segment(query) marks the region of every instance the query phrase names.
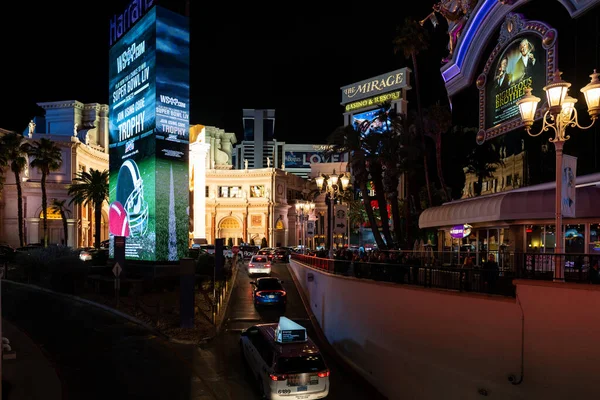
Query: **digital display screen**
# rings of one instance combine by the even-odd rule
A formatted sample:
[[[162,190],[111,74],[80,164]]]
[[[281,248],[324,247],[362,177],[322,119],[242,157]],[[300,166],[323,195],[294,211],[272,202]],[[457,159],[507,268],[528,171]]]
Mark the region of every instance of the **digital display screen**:
[[[189,31],[187,18],[155,5],[109,51],[109,130],[110,134],[109,155],[110,186],[109,233],[113,253],[113,236],[126,236],[126,259],[150,261],[176,261],[187,255],[189,230],[188,163],[189,123]]]
[[[352,115],[352,125],[356,131],[360,132],[364,137],[372,133],[382,133],[391,129],[391,123],[389,118],[379,118],[382,113],[382,108],[372,110]]]

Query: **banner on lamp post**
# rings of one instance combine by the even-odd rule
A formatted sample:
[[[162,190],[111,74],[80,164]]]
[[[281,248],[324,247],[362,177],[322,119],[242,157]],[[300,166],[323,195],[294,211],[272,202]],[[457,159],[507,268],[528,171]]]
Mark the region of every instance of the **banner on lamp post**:
[[[311,220],[307,222],[307,226],[306,231],[307,237],[312,238],[314,237],[315,233],[315,222]]]
[[[563,155],[562,168],[561,208],[563,217],[575,218],[576,202],[576,179],[577,157],[567,155]]]
[[[334,211],[334,226],[333,232],[336,234],[343,234],[347,232],[347,205],[336,205]]]

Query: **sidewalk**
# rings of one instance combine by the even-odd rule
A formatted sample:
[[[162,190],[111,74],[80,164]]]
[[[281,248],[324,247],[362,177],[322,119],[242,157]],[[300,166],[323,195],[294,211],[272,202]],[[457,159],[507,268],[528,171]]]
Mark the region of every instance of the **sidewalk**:
[[[2,400],[62,400],[62,386],[56,371],[52,364],[46,357],[38,346],[29,336],[7,320],[3,319],[2,324],[3,336],[9,339],[12,351],[16,353],[16,359],[2,360],[2,377],[3,393]]]

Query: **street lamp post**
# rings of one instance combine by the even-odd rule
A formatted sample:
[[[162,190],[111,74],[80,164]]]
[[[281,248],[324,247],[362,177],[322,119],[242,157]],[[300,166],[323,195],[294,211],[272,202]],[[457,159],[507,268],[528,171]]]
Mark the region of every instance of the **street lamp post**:
[[[305,254],[306,244],[306,229],[305,225],[308,220],[310,215],[315,207],[315,203],[311,201],[297,200],[295,206],[297,215],[298,215],[300,223],[300,228],[303,248],[302,249],[302,254]]]
[[[537,106],[541,99],[531,94],[531,88],[526,88],[526,95],[517,103],[526,131],[530,136],[535,137],[550,129],[554,130],[554,137],[548,140],[554,144],[556,152],[556,161],[555,218],[555,239],[556,237],[554,281],[564,281],[564,265],[561,260],[563,249],[562,210],[561,205],[563,149],[564,143],[571,137],[565,133],[567,127],[577,127],[581,129],[589,129],[596,121],[600,112],[600,81],[596,69],[590,76],[592,81],[579,90],[584,94],[592,123],[588,126],[579,126],[577,111],[574,106],[577,100],[567,95],[571,83],[561,80],[561,72],[557,70],[554,75],[554,81],[543,88],[546,93],[549,108],[544,115],[542,128],[538,133],[532,134],[531,131]]]
[[[333,239],[333,207],[340,196],[346,189],[348,186],[351,178],[345,173],[337,175],[334,168],[332,175],[327,175],[323,174],[316,177],[315,181],[320,192],[326,191],[326,203],[328,206],[328,219],[327,224],[328,228],[327,233],[328,248],[331,256],[332,247],[334,242]]]

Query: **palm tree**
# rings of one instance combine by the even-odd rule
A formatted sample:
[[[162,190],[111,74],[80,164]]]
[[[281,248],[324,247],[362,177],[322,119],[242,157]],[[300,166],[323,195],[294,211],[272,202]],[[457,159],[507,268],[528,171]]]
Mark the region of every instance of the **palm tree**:
[[[403,25],[397,30],[397,36],[393,39],[394,51],[395,54],[401,51],[407,59],[410,58],[412,62],[417,100],[418,118],[418,124],[421,137],[421,144],[423,148],[423,162],[429,205],[433,204],[429,180],[427,156],[427,151],[423,129],[423,114],[421,100],[420,84],[418,72],[417,55],[428,48],[428,33],[418,22],[408,16],[404,21]]]
[[[61,149],[52,140],[45,138],[41,138],[40,141],[37,141],[32,144],[29,150],[29,154],[34,157],[30,164],[32,168],[37,168],[41,175],[42,203],[43,225],[44,247],[48,246],[47,210],[47,202],[46,181],[50,172],[58,170],[62,164],[62,156]]]
[[[8,164],[8,159],[5,152],[0,152],[0,196],[3,189],[4,184],[5,180],[4,172],[4,168],[6,168]],[[1,137],[0,139],[0,145],[1,143]]]
[[[28,145],[24,140],[23,136],[14,132],[11,132],[0,138],[0,144],[2,148],[2,152],[14,175],[17,192],[17,205],[18,227],[19,239],[20,245],[22,248],[25,244],[23,228],[24,227],[23,204],[22,197],[21,174],[25,169],[27,165],[27,157]]]
[[[367,185],[369,178],[369,169],[366,167],[373,149],[367,149],[362,140],[361,133],[355,129],[352,125],[347,125],[342,127],[338,127],[330,136],[328,140],[331,146],[327,153],[335,153],[342,154],[347,153],[349,156],[349,164],[351,169],[354,182],[360,190],[362,195],[362,200],[377,246],[381,249],[385,249],[386,245],[383,240],[377,226],[376,219],[370,200]]]
[[[475,146],[471,152],[467,155],[466,172],[474,174],[477,178],[477,182],[474,186],[474,190],[475,196],[481,196],[483,180],[487,178],[493,178],[498,166],[505,165],[498,151],[492,142],[487,141],[480,145]]]
[[[444,178],[442,162],[442,135],[448,131],[452,125],[452,116],[448,107],[440,105],[439,103],[432,105],[426,113],[424,129],[425,134],[433,139],[435,144],[437,173],[443,193],[445,194],[447,202],[452,199]]]
[[[109,174],[108,170],[100,171],[92,168],[89,172],[84,171],[80,171],[74,179],[72,184],[68,187],[68,193],[72,198],[69,204],[75,203],[86,206],[91,203],[94,208],[95,230],[95,240],[94,247],[100,248],[101,224],[101,212],[104,201],[108,201],[109,193]]]
[[[68,230],[67,215],[72,212],[65,206],[66,200],[53,199],[51,205],[52,211],[60,214],[62,219],[64,234],[64,245],[67,246],[68,244]]]

